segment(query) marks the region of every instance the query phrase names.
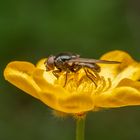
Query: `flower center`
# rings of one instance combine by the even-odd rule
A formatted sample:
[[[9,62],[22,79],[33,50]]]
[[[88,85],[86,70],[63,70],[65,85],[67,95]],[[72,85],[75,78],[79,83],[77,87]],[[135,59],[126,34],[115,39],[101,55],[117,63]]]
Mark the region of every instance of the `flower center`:
[[[91,71],[90,69],[81,69],[81,70],[75,73],[70,73],[66,74],[66,72],[63,72],[55,82],[55,84],[58,84],[62,86],[71,93],[75,92],[76,93],[92,93],[97,94],[101,92],[103,92],[107,90],[111,87],[111,79],[109,78],[105,79],[104,77],[99,75],[99,73]]]

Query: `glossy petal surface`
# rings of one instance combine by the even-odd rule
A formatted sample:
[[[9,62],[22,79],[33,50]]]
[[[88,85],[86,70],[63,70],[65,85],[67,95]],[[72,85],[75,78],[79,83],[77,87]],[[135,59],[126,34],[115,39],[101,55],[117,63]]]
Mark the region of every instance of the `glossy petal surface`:
[[[101,75],[105,76],[106,77],[110,77],[112,80],[120,73],[126,68],[135,62],[131,56],[127,53],[123,51],[115,50],[117,51],[112,51],[107,53],[103,55],[100,59],[104,60],[115,61],[121,62],[121,64],[101,64]]]
[[[140,78],[140,63],[136,62],[129,54],[123,51],[115,50],[117,51],[112,51],[105,54],[100,58],[103,60],[118,61],[122,63],[118,64],[100,64],[101,72],[99,73],[94,72],[88,69],[90,76],[88,77],[83,69],[75,73],[69,73],[67,79],[66,83],[66,74],[64,70],[57,79],[51,71],[46,71],[44,63],[47,59],[47,58],[42,59],[38,62],[36,66],[28,62],[20,61],[15,61],[8,64],[5,69],[4,74],[5,79],[9,81],[12,84],[31,95],[36,98],[37,98],[47,105],[53,109],[61,112],[70,113],[81,113],[93,110],[97,107],[98,108],[113,108],[125,106],[136,105],[140,105],[140,82],[138,81]]]
[[[4,73],[4,75],[5,79],[9,81],[9,82],[25,92],[31,95],[36,98],[39,98],[39,94],[38,93],[40,92],[40,88],[37,85],[32,78],[32,75],[35,69],[35,66],[32,64],[28,62],[20,61],[16,61],[9,63],[6,67]]]
[[[136,89],[131,87],[127,87],[125,86],[123,87],[119,87],[114,89],[101,94],[95,98],[95,102],[96,106],[106,108],[112,108],[125,106],[134,105],[140,105],[140,92]]]

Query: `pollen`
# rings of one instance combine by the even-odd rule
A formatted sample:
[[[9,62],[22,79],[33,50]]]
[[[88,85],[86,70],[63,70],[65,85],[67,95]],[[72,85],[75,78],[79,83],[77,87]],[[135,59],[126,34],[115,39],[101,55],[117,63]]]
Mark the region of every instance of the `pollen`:
[[[66,78],[66,74],[65,72],[61,74],[59,78],[55,81],[55,85],[56,84],[63,86],[63,88],[64,88],[68,91],[70,92],[68,93],[82,94],[80,93],[89,94],[98,94],[102,92],[106,91],[110,88],[112,84],[111,83],[111,79],[109,78],[105,79],[102,75],[101,77],[100,74],[96,72],[94,72],[89,69],[82,69],[78,72],[74,73],[68,73],[67,77]],[[86,72],[88,72],[88,76],[87,74]]]

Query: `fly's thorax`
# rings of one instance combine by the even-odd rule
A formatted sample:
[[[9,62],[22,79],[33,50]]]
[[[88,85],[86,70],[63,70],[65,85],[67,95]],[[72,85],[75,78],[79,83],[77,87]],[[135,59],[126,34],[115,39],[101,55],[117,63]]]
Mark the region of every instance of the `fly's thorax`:
[[[68,64],[69,60],[74,59],[80,56],[75,54],[69,53],[61,53],[57,55],[56,54],[54,61],[54,65],[55,63],[56,68],[63,70],[70,69],[70,65],[69,62]]]

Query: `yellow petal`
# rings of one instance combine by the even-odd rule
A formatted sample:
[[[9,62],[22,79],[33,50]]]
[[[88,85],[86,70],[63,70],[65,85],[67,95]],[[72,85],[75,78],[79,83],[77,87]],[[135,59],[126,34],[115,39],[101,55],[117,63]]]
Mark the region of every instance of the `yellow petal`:
[[[94,102],[95,102],[95,106],[99,107],[110,108],[120,107],[124,106],[135,105],[140,105],[140,91],[139,91],[135,88],[125,86],[123,87],[118,87],[114,89],[101,94],[95,97]]]
[[[136,81],[140,79],[140,63],[136,63],[136,62],[132,64],[131,65],[124,69],[122,70],[124,71],[122,71],[115,77],[113,81],[113,85],[116,86],[122,79],[127,78],[131,79],[135,81]]]
[[[47,72],[41,69],[36,69],[33,74],[33,77],[35,81],[38,85],[43,91],[50,91],[55,89],[55,93],[56,92],[59,90],[61,90],[61,92],[65,92],[65,91],[61,86],[54,84],[54,83],[56,79],[56,77],[51,73],[53,72]]]
[[[37,85],[32,78],[32,74],[35,69],[35,66],[32,64],[28,62],[20,61],[14,61],[10,63],[6,66],[6,67],[4,71],[4,76],[6,80],[20,89],[36,98],[39,98],[38,94],[40,90],[40,89]]]
[[[40,60],[39,60],[36,65],[37,68],[45,70],[46,69],[45,64],[44,64],[47,59],[48,58],[44,58]]]
[[[119,50],[115,50],[113,51],[108,52],[103,55],[102,55],[100,59],[104,60],[117,61],[121,62],[125,62],[125,64],[122,64],[126,66],[134,62],[133,58],[126,52],[124,51]]]
[[[93,100],[91,96],[86,94],[80,94],[76,93],[78,94],[74,93],[76,94],[72,94],[68,96],[69,97],[63,99],[59,99],[58,103],[60,107],[61,111],[68,113],[77,113],[86,112],[94,109],[94,104]]]
[[[58,91],[57,90],[57,94],[52,88],[52,91],[49,91],[41,92],[40,95],[42,102],[43,102],[50,107],[55,110],[60,111],[66,113],[77,113],[86,112],[90,110],[93,110],[94,106],[93,101],[91,97],[84,94],[78,95],[80,94],[73,94],[72,92],[70,96],[70,94],[66,96],[59,96],[61,93],[62,95],[64,94]]]
[[[119,84],[118,83],[117,87],[121,87],[126,86],[132,87],[140,91],[140,82],[136,81],[134,81],[130,79],[124,78],[126,79],[121,80]]]
[[[44,71],[45,70],[37,69],[36,70],[33,75],[34,79],[38,85],[42,90],[40,93],[40,100],[50,107],[56,110],[67,113],[77,113],[91,110],[92,108],[93,110],[93,103],[92,98],[88,95],[76,93],[70,93],[63,88],[63,87],[56,84],[51,84],[50,81],[51,79],[48,78],[49,73]]]
[[[115,50],[117,51],[112,51],[107,53],[103,55],[100,59],[104,60],[115,61],[121,62],[121,64],[103,64],[99,65],[101,66],[101,72],[100,74],[104,76],[112,79],[112,81],[117,74],[118,76],[118,72],[119,73],[129,65],[130,65],[135,62],[129,54],[123,51]]]

